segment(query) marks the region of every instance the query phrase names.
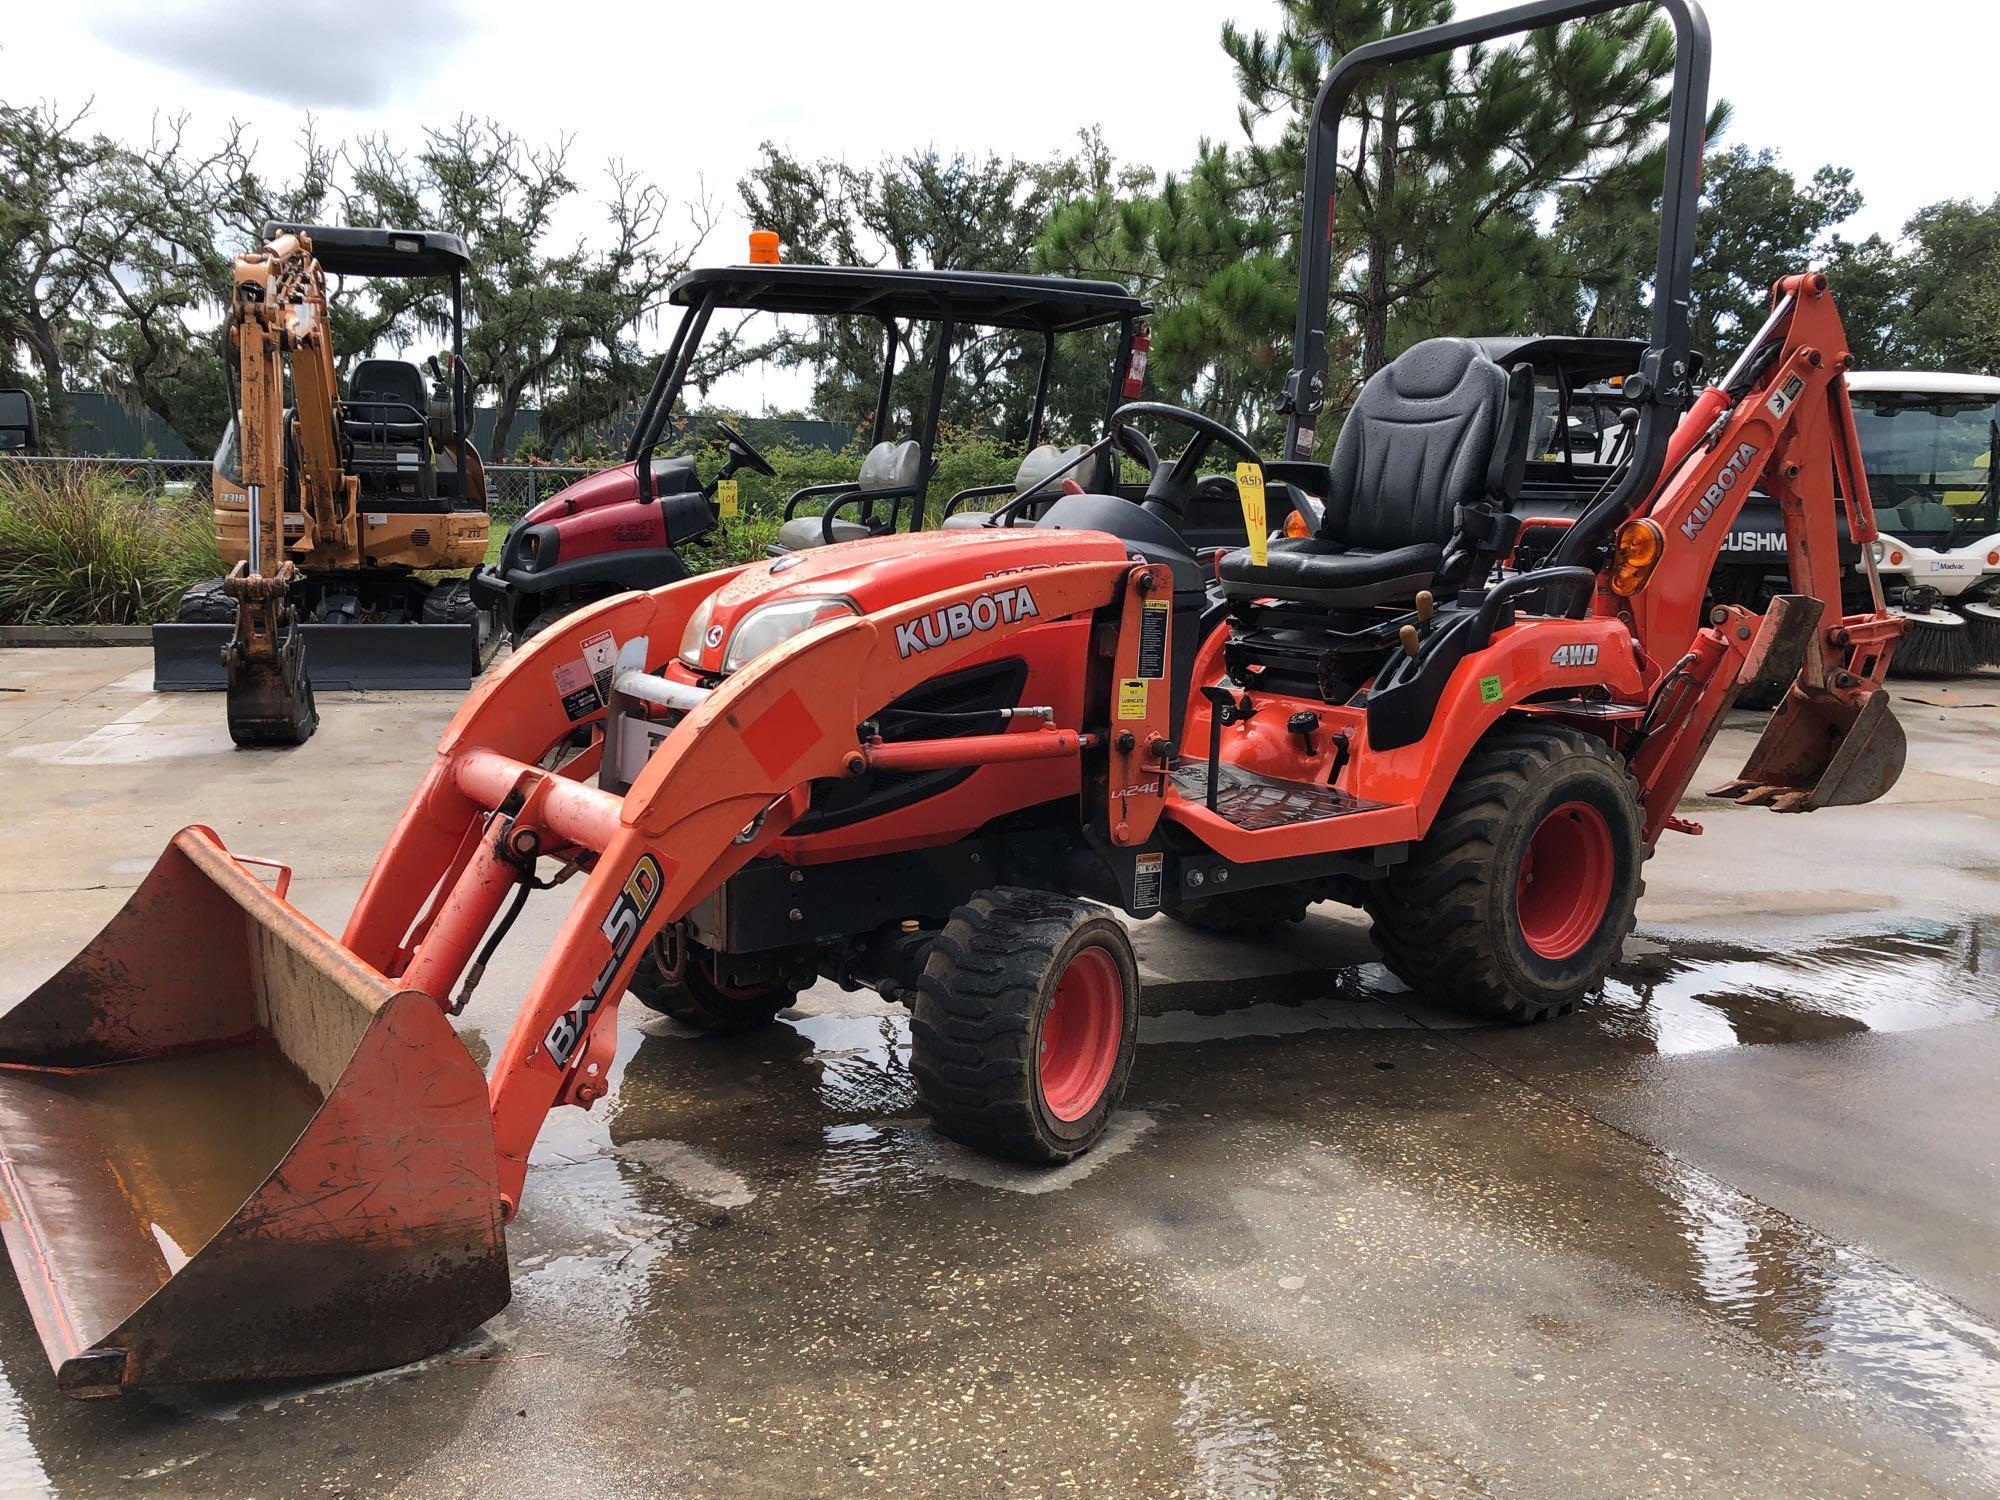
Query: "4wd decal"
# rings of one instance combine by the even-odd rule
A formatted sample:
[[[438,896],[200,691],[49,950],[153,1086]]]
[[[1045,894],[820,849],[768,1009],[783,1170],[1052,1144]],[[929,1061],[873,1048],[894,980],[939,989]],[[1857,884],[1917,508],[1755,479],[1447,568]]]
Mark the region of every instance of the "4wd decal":
[[[639,857],[600,928],[612,944],[611,954],[586,995],[552,1025],[544,1038],[544,1046],[558,1067],[566,1067],[574,1056],[590,1019],[603,1000],[658,898],[663,882],[661,868],[651,853]]]
[[[1598,665],[1600,648],[1597,643],[1578,643],[1559,646],[1551,655],[1551,664],[1560,669],[1584,668]]]
[[[1711,518],[1722,499],[1744,480],[1749,464],[1761,451],[1754,445],[1744,441],[1680,527],[1686,540],[1694,541]]]
[[[963,638],[977,631],[990,631],[998,625],[1039,617],[1039,612],[1030,588],[1023,586],[981,594],[971,600],[953,603],[896,628],[898,656],[906,658]]]

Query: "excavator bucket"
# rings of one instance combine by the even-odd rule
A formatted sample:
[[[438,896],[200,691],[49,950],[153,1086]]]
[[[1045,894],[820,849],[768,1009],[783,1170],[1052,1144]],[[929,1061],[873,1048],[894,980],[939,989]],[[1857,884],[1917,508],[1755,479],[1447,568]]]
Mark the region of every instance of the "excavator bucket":
[[[431,997],[393,986],[292,909],[282,896],[229,855],[206,828],[180,832],[105,930],[57,974],[0,1018],[0,1232],[61,1388],[76,1396],[111,1395],[133,1387],[227,1378],[302,1377],[380,1368],[434,1353],[497,1312],[510,1296],[486,1080]]]
[[[233,634],[220,655],[226,670],[227,718],[232,740],[240,746],[303,744],[317,730],[318,718],[298,620],[286,597],[287,580],[254,578],[240,562],[223,585],[240,602]]]
[[[1792,813],[1871,802],[1888,792],[1898,781],[1907,757],[1907,739],[1890,706],[1889,695],[1880,686],[1859,682],[1843,690],[1832,686],[1819,654],[1820,601],[1797,594],[1774,599],[1743,670],[1745,685],[1794,679],[1737,779],[1709,794]]]

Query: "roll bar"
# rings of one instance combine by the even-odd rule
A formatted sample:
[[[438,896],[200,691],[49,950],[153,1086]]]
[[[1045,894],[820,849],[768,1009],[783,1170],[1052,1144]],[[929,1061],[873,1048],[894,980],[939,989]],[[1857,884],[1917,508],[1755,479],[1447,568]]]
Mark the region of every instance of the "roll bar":
[[[1552,565],[1583,564],[1657,481],[1691,373],[1688,305],[1709,85],[1710,39],[1706,18],[1696,0],[1535,0],[1507,9],[1371,42],[1344,54],[1324,81],[1315,102],[1309,133],[1301,238],[1301,277],[1294,345],[1295,358],[1279,406],[1288,417],[1284,458],[1309,461],[1326,390],[1328,362],[1325,328],[1332,278],[1332,242],[1339,175],[1338,127],[1357,88],[1389,65],[1636,6],[1664,10],[1674,26],[1676,41],[1652,327],[1649,345],[1624,393],[1641,411],[1633,462],[1619,485],[1576,520],[1551,556]]]

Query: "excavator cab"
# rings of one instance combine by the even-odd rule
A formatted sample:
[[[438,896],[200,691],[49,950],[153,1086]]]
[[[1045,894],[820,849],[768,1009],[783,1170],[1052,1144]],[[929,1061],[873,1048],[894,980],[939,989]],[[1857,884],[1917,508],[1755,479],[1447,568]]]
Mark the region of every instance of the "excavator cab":
[[[425,382],[420,366],[404,359],[369,359],[358,362],[349,380],[347,396],[342,407],[342,426],[351,454],[350,467],[358,480],[362,505],[389,499],[432,500],[437,499],[438,479]]]

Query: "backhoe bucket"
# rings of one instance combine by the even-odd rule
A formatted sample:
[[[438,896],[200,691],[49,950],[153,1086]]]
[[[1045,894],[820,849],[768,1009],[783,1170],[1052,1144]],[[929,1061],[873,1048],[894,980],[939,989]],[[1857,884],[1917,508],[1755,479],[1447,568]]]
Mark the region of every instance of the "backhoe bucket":
[[[1769,805],[1781,812],[1796,812],[1872,802],[1890,790],[1899,778],[1907,757],[1906,735],[1891,710],[1888,692],[1878,688],[1842,693],[1795,683],[1773,716],[1737,779],[1710,794],[1747,803]]]
[[[180,832],[112,922],[55,976],[0,1018],[0,1233],[61,1387],[75,1396],[110,1395],[131,1387],[220,1379],[324,1375],[390,1366],[434,1353],[500,1310],[510,1295],[486,1082],[434,1000],[396,988],[302,916],[228,854],[206,828]]]

